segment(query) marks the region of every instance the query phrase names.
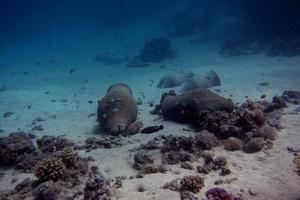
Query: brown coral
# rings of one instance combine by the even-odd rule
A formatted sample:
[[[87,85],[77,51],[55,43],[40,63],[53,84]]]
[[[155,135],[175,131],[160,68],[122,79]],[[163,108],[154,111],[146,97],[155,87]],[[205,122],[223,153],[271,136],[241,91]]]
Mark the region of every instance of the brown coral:
[[[24,154],[25,153],[29,153],[34,152],[35,148],[33,144],[29,135],[23,132],[13,132],[15,133],[11,133],[8,137],[0,138],[0,161],[1,163],[12,164],[16,163],[16,158],[20,155]]]
[[[66,166],[62,159],[55,157],[51,157],[47,158],[38,162],[35,167],[35,176],[39,178],[39,180],[44,181],[52,180],[55,181],[59,180],[63,178],[66,171]]]
[[[204,179],[202,177],[198,176],[184,176],[182,180],[181,181],[181,186],[180,191],[190,191],[194,193],[196,193],[200,192],[201,188],[205,187],[204,186]]]

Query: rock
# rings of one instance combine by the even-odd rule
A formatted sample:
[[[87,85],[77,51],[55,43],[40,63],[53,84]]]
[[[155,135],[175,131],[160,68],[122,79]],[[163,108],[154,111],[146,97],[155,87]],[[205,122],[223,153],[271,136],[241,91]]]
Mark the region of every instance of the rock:
[[[188,79],[187,79],[182,88],[180,91],[181,93],[185,93],[193,89],[202,88],[209,88],[215,86],[220,86],[221,84],[220,78],[219,77],[216,72],[212,71],[210,71],[202,75],[197,75],[193,76]]]
[[[132,123],[131,123],[127,129],[127,133],[130,135],[133,135],[138,133],[142,127],[143,125],[141,122],[137,121]]]
[[[176,121],[181,122],[197,123],[197,118],[200,111],[219,111],[232,112],[234,107],[232,101],[225,98],[214,93],[207,89],[195,89],[190,91],[183,95],[177,96],[172,94],[172,95],[166,94],[168,95],[163,96],[161,104],[161,110],[164,118]]]
[[[277,135],[277,129],[273,127],[268,124],[266,124],[258,128],[257,132],[257,136],[260,137],[264,137],[262,138],[270,140],[274,141],[276,139]]]
[[[180,86],[186,81],[194,75],[192,72],[188,72],[180,71],[180,72],[173,74],[169,74],[162,77],[157,86],[159,88],[171,88]]]
[[[225,139],[224,147],[226,150],[231,151],[241,150],[242,148],[242,142],[239,138],[233,137],[228,138],[226,141]]]
[[[130,88],[125,84],[121,83],[117,83],[112,85],[108,88],[107,93],[101,100],[98,104],[97,114],[97,118],[101,125],[109,134],[114,135],[118,135],[123,132],[126,131],[130,124],[136,121],[137,115],[137,104],[132,96],[132,92]]]
[[[247,153],[254,153],[259,151],[262,150],[265,143],[264,139],[259,137],[258,138],[254,138],[249,141],[243,146],[243,150]]]
[[[195,141],[197,146],[204,150],[208,150],[212,148],[217,146],[219,142],[215,135],[205,130],[203,130],[195,137]]]

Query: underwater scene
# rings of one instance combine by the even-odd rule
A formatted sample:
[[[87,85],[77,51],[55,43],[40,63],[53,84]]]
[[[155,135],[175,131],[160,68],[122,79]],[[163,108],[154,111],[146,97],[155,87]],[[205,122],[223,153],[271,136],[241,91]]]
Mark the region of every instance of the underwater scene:
[[[292,0],[115,0],[0,0],[0,200],[300,200],[300,0]]]

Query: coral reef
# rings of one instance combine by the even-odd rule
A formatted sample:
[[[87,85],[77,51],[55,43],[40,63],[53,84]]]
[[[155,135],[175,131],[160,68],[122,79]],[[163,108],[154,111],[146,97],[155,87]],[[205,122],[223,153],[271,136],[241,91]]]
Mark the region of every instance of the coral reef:
[[[42,183],[35,188],[33,192],[34,199],[39,200],[54,200],[59,199],[59,196],[61,192],[62,192],[60,187],[59,186],[59,185],[52,181],[48,181],[43,183]]]
[[[228,192],[221,188],[211,188],[213,189],[209,189],[205,194],[207,198],[207,200],[231,200],[233,199],[232,195],[228,193]]]
[[[147,66],[147,64],[152,63],[159,63],[166,59],[174,58],[176,55],[176,51],[171,48],[171,44],[169,40],[165,38],[155,38],[148,41],[145,41],[143,49],[140,51],[139,55],[134,57],[133,59],[129,60],[127,67],[134,67]]]
[[[204,179],[202,177],[198,176],[184,176],[181,181],[180,184],[181,184],[180,191],[189,191],[195,193],[201,192],[200,191],[203,186],[204,188]]]
[[[35,176],[39,178],[39,180],[44,181],[52,180],[55,181],[65,178],[66,169],[66,165],[65,164],[62,160],[61,158],[53,157],[49,157],[38,162],[35,167]]]
[[[133,168],[134,168],[140,171],[141,172],[137,175],[139,176],[143,176],[145,174],[151,174],[161,172],[159,173],[164,173],[168,170],[162,165],[155,165],[153,160],[150,156],[146,154],[141,152],[137,152],[134,156],[134,161]]]
[[[21,155],[27,153],[31,153],[36,150],[35,149],[35,148],[32,141],[31,142],[32,137],[29,135],[23,132],[15,132],[10,134],[6,137],[0,138],[0,162],[3,164],[14,164],[18,161],[20,161],[16,158]]]
[[[262,126],[257,129],[256,136],[259,137],[263,137],[265,139],[274,141],[276,139],[277,135],[277,129],[273,127],[268,124],[266,124]]]
[[[107,199],[107,200],[111,199],[111,190],[110,181],[105,179],[101,174],[92,178],[91,178],[86,182],[84,190],[84,200],[90,200]]]
[[[287,90],[283,92],[282,96],[284,99],[286,101],[290,103],[296,104],[296,105],[300,104],[300,91]]]
[[[239,138],[233,137],[229,137],[229,138],[225,140],[224,144],[224,148],[229,151],[234,151],[241,150],[242,148],[242,142]]]
[[[262,150],[265,144],[265,140],[263,138],[257,137],[258,138],[253,138],[248,141],[243,147],[243,150],[247,153],[254,153],[259,151]]]
[[[81,146],[75,146],[75,149],[85,149],[87,152],[93,150],[93,149],[102,148],[106,148],[108,149],[116,147],[122,146],[122,144],[119,138],[115,136],[110,136],[110,135],[104,138],[101,138],[91,137],[87,139],[86,138],[85,145]]]
[[[195,140],[196,146],[197,146],[204,150],[208,150],[212,148],[217,146],[219,142],[215,135],[211,133],[206,130],[204,130],[199,133],[199,134],[195,136]]]
[[[56,151],[60,151],[64,149],[66,147],[75,145],[74,144],[74,143],[65,138],[61,137],[49,136],[43,136],[42,138],[38,139],[37,138],[37,143],[39,150],[40,150],[44,153],[52,153]]]
[[[97,114],[97,118],[101,125],[109,134],[114,135],[118,135],[121,133],[126,131],[129,125],[137,119],[137,105],[132,95],[132,90],[125,84],[121,83],[117,83],[112,85],[108,88],[107,93],[101,100],[98,104]]]

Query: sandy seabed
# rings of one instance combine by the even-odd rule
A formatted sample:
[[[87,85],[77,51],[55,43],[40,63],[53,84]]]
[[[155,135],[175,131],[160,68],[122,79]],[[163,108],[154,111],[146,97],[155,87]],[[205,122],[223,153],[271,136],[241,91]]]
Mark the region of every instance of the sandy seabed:
[[[84,156],[91,156],[96,160],[90,165],[97,165],[102,173],[107,177],[112,179],[118,176],[135,176],[138,172],[133,169],[129,160],[133,156],[131,150],[159,135],[193,135],[197,133],[182,131],[188,126],[165,120],[150,114],[151,109],[149,102],[159,103],[161,94],[166,91],[155,87],[162,75],[180,70],[191,71],[195,73],[204,73],[210,70],[215,70],[221,78],[222,85],[213,89],[218,89],[221,95],[230,98],[235,102],[245,102],[245,96],[253,100],[259,100],[261,95],[265,94],[268,100],[287,89],[300,90],[300,57],[283,58],[279,57],[267,57],[263,55],[230,57],[223,57],[218,54],[219,47],[214,45],[189,44],[189,39],[179,39],[174,42],[174,48],[179,49],[177,58],[144,68],[126,68],[126,64],[104,66],[92,60],[94,56],[105,49],[105,43],[119,43],[113,39],[108,40],[102,35],[97,38],[102,47],[81,48],[80,44],[87,46],[92,41],[80,42],[70,49],[51,55],[51,50],[40,52],[32,50],[36,54],[25,57],[21,52],[27,52],[25,48],[3,65],[12,65],[12,67],[1,70],[1,85],[8,85],[8,90],[0,93],[0,113],[13,112],[9,118],[0,117],[0,128],[4,131],[0,136],[5,136],[11,132],[22,131],[33,133],[39,138],[45,135],[63,136],[81,145],[88,137],[102,137],[106,134],[99,130],[95,115],[97,107],[97,100],[104,96],[107,88],[111,84],[117,82],[125,82],[131,87],[135,98],[141,97],[143,104],[138,106],[139,110],[138,118],[145,126],[164,125],[164,129],[151,135],[139,134],[122,138],[124,145],[120,147],[109,149],[97,149],[87,153],[83,151],[79,152]],[[233,183],[219,186],[230,192],[235,193],[241,193],[245,199],[265,200],[270,199],[291,200],[300,198],[300,177],[296,175],[292,154],[288,152],[287,147],[299,148],[300,134],[300,116],[291,112],[297,106],[291,105],[285,109],[281,118],[282,127],[272,149],[252,154],[247,154],[241,151],[233,152],[225,151],[222,146],[211,150],[216,156],[225,156],[228,161],[228,166],[232,172],[227,178],[238,178]],[[178,165],[172,165],[166,174],[150,174],[141,179],[127,179],[123,181],[123,186],[116,190],[115,199],[179,199],[179,193],[170,191],[162,188],[164,184],[176,178],[181,178],[186,175],[195,175],[196,171],[183,169]],[[0,169],[5,173],[0,182],[0,190],[11,190],[26,177],[34,175],[21,173],[13,169]],[[204,198],[205,190],[215,187],[214,182],[220,178],[216,171],[204,176],[205,186],[197,196]],[[45,130],[33,131],[31,123],[37,116],[46,120],[39,123]],[[136,52],[139,47],[128,47],[128,54]],[[138,192],[137,188],[141,183],[145,186],[145,192]],[[124,50],[115,48],[109,50],[123,55]],[[269,82],[265,87],[257,85],[262,82]],[[119,41],[125,49],[127,41]],[[76,60],[81,54],[81,61]],[[72,74],[69,69],[75,69]]]

